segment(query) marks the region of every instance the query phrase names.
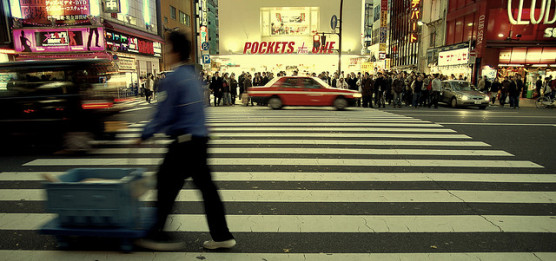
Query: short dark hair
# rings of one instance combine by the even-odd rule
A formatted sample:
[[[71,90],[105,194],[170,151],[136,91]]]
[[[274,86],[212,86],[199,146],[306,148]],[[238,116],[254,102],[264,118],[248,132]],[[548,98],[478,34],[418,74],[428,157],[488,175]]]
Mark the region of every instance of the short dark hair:
[[[181,62],[189,60],[190,56],[191,48],[191,41],[187,39],[187,37],[183,32],[177,31],[171,31],[167,38],[168,42],[172,45],[172,49],[171,52],[178,53]]]

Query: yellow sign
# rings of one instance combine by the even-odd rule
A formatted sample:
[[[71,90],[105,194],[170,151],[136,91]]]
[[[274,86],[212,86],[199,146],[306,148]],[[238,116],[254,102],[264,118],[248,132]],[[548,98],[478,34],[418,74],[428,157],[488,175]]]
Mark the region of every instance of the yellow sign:
[[[381,11],[381,25],[379,26],[383,27],[387,27],[388,25],[387,21],[388,19],[388,12],[386,11]]]
[[[379,51],[382,52],[386,52],[386,44],[384,43],[380,43],[379,46]]]
[[[361,71],[362,73],[369,72],[369,73],[374,70],[374,63],[372,62],[365,62],[361,64]]]

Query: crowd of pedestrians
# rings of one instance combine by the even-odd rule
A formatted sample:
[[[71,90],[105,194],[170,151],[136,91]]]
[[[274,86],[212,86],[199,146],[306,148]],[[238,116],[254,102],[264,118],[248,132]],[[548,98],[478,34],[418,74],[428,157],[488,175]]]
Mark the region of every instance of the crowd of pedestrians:
[[[421,107],[438,108],[443,86],[441,81],[450,80],[471,81],[467,77],[451,75],[433,74],[428,74],[413,72],[409,72],[378,72],[373,74],[365,73],[341,73],[335,72],[332,76],[330,72],[314,73],[305,73],[305,76],[318,77],[332,87],[359,91],[363,96],[356,106],[374,108],[385,108],[387,104],[399,108],[403,106],[417,108]],[[275,77],[273,72],[265,72],[255,73],[243,72],[236,78],[235,73],[221,75],[218,71],[211,75],[202,72],[202,79],[206,89],[207,104],[215,106],[230,106],[235,104],[236,98],[242,99],[248,87],[255,86],[264,86]],[[515,76],[501,77],[491,80],[485,77],[479,77],[477,81],[477,89],[489,96],[493,105],[497,100],[502,107],[508,102],[511,108],[519,108],[519,97],[526,97],[527,86],[519,74]],[[537,88],[536,95],[547,94],[553,97],[556,92],[556,79],[546,78],[543,82],[540,77],[536,84]],[[286,76],[286,72],[278,72],[276,77]],[[214,96],[213,103],[209,99],[211,92]],[[291,75],[295,76],[299,73],[295,71]]]

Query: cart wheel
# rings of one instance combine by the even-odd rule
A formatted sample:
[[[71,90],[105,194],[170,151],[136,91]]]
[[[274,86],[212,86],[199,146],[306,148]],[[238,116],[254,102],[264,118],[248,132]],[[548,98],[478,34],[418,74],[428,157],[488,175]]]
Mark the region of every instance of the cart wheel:
[[[69,242],[67,237],[63,236],[56,236],[57,244],[57,248],[62,249],[68,249],[69,247]]]
[[[131,253],[133,249],[133,245],[129,239],[122,239],[121,241],[120,248],[122,252],[127,253]]]

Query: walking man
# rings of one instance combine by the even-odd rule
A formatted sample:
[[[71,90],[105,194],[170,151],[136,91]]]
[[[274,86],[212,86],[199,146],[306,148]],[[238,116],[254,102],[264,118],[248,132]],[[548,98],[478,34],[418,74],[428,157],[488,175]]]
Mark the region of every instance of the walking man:
[[[159,100],[153,120],[148,123],[136,143],[138,144],[150,138],[156,133],[163,131],[174,140],[169,146],[164,160],[157,173],[157,183],[156,222],[146,238],[141,239],[136,242],[139,246],[154,250],[169,251],[183,248],[184,243],[172,239],[168,233],[164,232],[167,218],[173,208],[176,198],[187,178],[192,177],[196,186],[202,193],[207,220],[212,240],[203,242],[203,247],[208,249],[229,248],[235,246],[236,242],[228,228],[223,204],[211,176],[211,171],[207,164],[207,154],[208,132],[204,107],[203,91],[193,65],[184,65],[189,59],[191,44],[184,33],[174,31],[169,34],[167,41],[169,46],[167,55],[169,63],[173,65],[179,65],[174,72],[169,74],[166,79],[161,81]]]

